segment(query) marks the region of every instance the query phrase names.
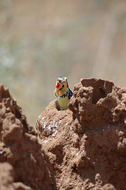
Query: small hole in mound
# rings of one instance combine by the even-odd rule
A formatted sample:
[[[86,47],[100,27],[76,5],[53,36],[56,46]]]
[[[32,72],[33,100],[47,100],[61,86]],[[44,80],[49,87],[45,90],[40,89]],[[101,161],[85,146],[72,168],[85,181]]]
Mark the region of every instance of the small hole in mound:
[[[97,103],[99,99],[106,97],[107,95],[105,91],[105,89],[104,89],[100,87],[95,89],[94,88],[93,97],[92,103],[95,104]]]
[[[75,174],[77,172],[77,168],[75,163],[72,167],[72,170]]]
[[[108,94],[112,92],[112,89],[114,85],[113,83],[109,81],[105,81],[100,79],[99,80],[95,79],[83,79],[81,82],[83,86],[88,87],[89,87],[89,86],[93,88],[93,94],[92,103],[95,104],[102,98],[105,98],[107,95]]]

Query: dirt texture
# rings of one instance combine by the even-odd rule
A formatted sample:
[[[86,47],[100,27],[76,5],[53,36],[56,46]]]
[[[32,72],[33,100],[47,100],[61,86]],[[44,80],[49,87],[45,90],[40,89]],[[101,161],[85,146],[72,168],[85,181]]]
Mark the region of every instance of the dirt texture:
[[[48,162],[37,137],[37,135],[33,128],[28,125],[25,117],[22,113],[21,108],[17,104],[15,100],[11,97],[9,91],[1,85],[0,88],[0,190],[32,190],[30,189],[37,190],[48,190],[52,189],[55,185],[54,179],[51,174],[48,168]]]
[[[51,165],[50,171],[55,177],[56,185],[56,189],[61,190],[125,190],[126,188],[126,90],[117,87],[111,82],[102,80],[90,79],[81,79],[79,83],[74,86],[73,95],[70,102],[68,110],[59,111],[55,108],[56,100],[52,101],[40,115],[36,124],[37,132],[41,140],[45,154],[46,154]]]
[[[26,118],[22,113],[21,109],[16,102],[11,96],[8,90],[1,85],[0,88],[0,190],[126,190],[126,90],[115,86],[112,82],[94,79],[81,79],[79,83],[74,85],[73,95],[69,105],[69,109],[60,111],[56,107],[56,100],[52,101],[39,116],[37,120],[35,129],[27,124]]]

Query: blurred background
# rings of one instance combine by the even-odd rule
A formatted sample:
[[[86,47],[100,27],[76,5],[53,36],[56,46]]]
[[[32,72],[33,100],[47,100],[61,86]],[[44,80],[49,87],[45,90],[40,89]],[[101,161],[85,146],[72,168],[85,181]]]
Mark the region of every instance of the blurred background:
[[[38,116],[49,103],[49,102],[55,98],[54,93],[56,78],[60,75],[64,75],[68,77],[69,83],[72,90],[75,83],[79,82],[80,78],[99,78],[111,80],[118,86],[122,87],[126,87],[126,0],[61,0],[63,1],[55,0],[0,0],[0,82],[9,89],[12,95],[17,101],[17,102],[22,108],[27,117],[30,124],[34,126]]]

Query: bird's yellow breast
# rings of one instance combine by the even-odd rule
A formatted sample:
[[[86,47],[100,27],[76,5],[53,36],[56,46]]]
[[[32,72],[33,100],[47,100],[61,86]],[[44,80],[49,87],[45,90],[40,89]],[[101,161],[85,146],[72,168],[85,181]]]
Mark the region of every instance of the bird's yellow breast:
[[[69,99],[67,96],[65,97],[58,97],[58,103],[60,107],[60,109],[62,109],[63,110],[68,108],[68,104],[70,100]]]

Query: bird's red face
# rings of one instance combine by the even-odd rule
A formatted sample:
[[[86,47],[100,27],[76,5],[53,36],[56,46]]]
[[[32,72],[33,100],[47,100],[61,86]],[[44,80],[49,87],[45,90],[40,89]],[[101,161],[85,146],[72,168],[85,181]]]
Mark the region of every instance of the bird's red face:
[[[66,93],[68,86],[67,78],[66,77],[62,78],[59,77],[56,82],[56,94],[59,96],[61,96]]]
[[[58,89],[60,85],[59,81],[57,81],[56,84],[56,88]]]

